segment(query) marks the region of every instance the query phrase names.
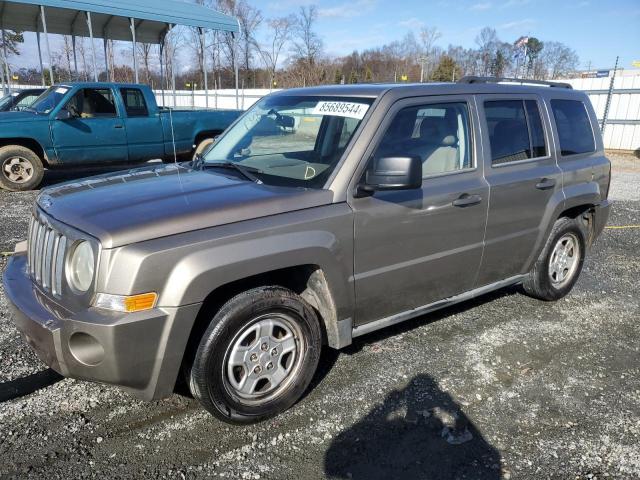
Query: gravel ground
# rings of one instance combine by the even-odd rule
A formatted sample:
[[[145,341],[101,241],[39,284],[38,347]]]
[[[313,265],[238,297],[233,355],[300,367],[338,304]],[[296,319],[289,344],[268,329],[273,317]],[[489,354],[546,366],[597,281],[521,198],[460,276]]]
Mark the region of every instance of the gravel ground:
[[[640,228],[607,229],[592,250],[573,294],[554,304],[529,299],[513,287],[363,338],[341,353],[327,351],[313,385],[306,397],[290,410],[272,421],[247,427],[231,427],[212,418],[193,400],[176,395],[160,402],[142,403],[113,387],[54,378],[39,361],[20,338],[9,317],[4,296],[0,290],[0,401],[7,392],[47,387],[0,404],[0,477],[45,477],[49,478],[122,477],[279,479],[502,478],[640,478]],[[616,202],[609,225],[640,225],[640,160],[615,156],[611,196]],[[35,194],[1,193],[0,198],[0,251],[7,251],[26,235],[26,213]]]

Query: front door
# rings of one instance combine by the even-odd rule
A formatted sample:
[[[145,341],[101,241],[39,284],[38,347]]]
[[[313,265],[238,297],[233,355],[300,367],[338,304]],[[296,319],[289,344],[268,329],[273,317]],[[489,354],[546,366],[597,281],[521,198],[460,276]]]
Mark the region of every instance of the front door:
[[[393,107],[374,142],[376,146],[370,157],[419,155],[423,163],[423,184],[421,189],[401,191],[378,191],[364,198],[355,198],[350,201],[354,212],[354,259],[356,306],[356,326],[412,309],[470,290],[475,282],[481,259],[488,202],[488,187],[482,173],[482,167],[472,132],[476,131],[477,117],[472,97],[463,96],[404,100]]]
[[[121,163],[128,162],[127,139],[123,121],[118,114],[113,92],[110,88],[82,88],[63,107],[73,113],[76,117],[66,120],[52,120],[52,135],[59,162],[64,163],[86,164],[112,162]]]
[[[555,195],[559,203],[563,198],[561,171],[557,164],[555,156],[549,147],[550,127],[546,115],[541,115],[545,104],[535,95],[485,95],[478,98],[485,135],[486,157],[485,176],[490,186],[491,198],[483,258],[477,286],[481,286],[524,273],[535,252],[536,241],[542,235],[546,225],[553,220],[548,218],[550,201]]]

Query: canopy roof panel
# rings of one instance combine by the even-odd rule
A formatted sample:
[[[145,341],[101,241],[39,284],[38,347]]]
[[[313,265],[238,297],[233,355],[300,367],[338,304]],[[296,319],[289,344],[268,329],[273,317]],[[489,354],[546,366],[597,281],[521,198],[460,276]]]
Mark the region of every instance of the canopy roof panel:
[[[159,43],[170,25],[182,25],[206,29],[239,32],[239,25],[237,19],[200,5],[174,0],[0,0],[0,24],[2,28],[20,31],[43,32],[39,11],[41,5],[46,8],[46,20],[48,33],[89,37],[89,32],[84,12],[91,12],[93,35],[97,38],[130,41],[132,37],[130,26],[130,18],[134,19],[136,27],[136,36],[138,41],[146,43]]]

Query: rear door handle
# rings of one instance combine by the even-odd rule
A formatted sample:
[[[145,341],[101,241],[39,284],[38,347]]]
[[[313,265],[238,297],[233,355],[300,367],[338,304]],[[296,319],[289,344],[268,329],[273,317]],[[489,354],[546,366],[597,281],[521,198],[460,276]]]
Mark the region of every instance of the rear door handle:
[[[536,184],[536,188],[540,190],[546,190],[555,187],[556,183],[557,182],[553,179],[549,178],[543,178]]]
[[[482,197],[479,195],[471,195],[464,193],[457,199],[452,202],[452,205],[456,207],[466,207],[478,204],[482,202]]]
[[[122,129],[123,127],[123,125],[121,124],[117,124],[113,127],[117,129]]]

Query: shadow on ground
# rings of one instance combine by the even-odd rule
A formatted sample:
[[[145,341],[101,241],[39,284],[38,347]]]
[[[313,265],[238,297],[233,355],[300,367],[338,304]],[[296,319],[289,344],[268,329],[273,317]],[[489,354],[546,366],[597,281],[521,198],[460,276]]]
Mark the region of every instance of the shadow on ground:
[[[365,417],[335,438],[326,453],[324,461],[325,472],[329,477],[359,480],[390,479],[450,479],[467,478],[491,480],[502,478],[500,453],[484,437],[449,394],[442,390],[430,376],[421,374],[414,377],[407,387],[402,390],[391,392],[380,405],[375,406]]]
[[[6,382],[0,383],[0,403],[28,395],[36,391],[54,384],[62,380],[64,378],[52,369],[47,369],[30,375]]]

